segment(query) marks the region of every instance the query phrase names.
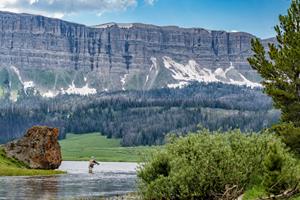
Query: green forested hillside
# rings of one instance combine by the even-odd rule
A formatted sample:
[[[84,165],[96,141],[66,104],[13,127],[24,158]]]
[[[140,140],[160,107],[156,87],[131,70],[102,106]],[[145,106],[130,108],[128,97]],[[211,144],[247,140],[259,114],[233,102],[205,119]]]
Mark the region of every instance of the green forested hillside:
[[[60,127],[60,139],[64,138],[67,132],[79,134],[91,132],[100,132],[110,138],[121,138],[121,146],[155,145],[164,143],[166,134],[170,133],[185,134],[191,131],[195,131],[199,125],[212,130],[225,130],[238,128],[244,131],[250,130],[257,131],[270,126],[278,121],[280,114],[278,111],[273,109],[271,99],[262,93],[261,89],[254,89],[218,83],[204,84],[196,83],[185,88],[179,89],[170,89],[166,88],[148,91],[122,91],[110,93],[103,93],[91,96],[84,97],[73,95],[67,95],[59,96],[53,99],[45,99],[38,96],[21,96],[17,102],[13,103],[7,100],[2,100],[0,106],[0,144],[15,138],[19,137],[24,133],[26,129],[34,125],[43,125]]]

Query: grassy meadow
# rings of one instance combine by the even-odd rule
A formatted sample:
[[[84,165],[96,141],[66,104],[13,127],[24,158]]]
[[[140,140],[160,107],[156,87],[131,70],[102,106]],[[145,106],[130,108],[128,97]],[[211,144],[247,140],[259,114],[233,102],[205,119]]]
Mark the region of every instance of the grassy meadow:
[[[81,161],[89,160],[92,155],[99,161],[114,162],[143,162],[153,149],[158,148],[144,146],[134,147],[121,147],[120,143],[120,139],[109,139],[99,133],[91,133],[87,134],[67,134],[67,138],[58,142],[60,142],[63,160]]]

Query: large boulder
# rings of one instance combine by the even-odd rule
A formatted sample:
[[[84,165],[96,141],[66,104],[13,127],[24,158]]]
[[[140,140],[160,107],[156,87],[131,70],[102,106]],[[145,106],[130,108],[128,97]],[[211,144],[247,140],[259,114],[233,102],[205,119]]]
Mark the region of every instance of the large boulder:
[[[44,126],[36,126],[29,129],[23,138],[13,141],[4,145],[4,148],[6,152],[7,156],[15,158],[27,164],[30,168],[37,169],[56,169],[60,166],[62,159],[61,155],[60,146],[58,142],[58,138],[59,132],[58,128],[52,128]]]

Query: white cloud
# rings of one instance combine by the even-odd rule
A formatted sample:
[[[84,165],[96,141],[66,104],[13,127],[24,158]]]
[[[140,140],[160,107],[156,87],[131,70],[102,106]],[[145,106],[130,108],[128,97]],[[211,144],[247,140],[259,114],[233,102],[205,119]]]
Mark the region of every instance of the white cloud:
[[[154,5],[155,2],[156,4],[157,0],[144,0],[145,3],[152,6]]]
[[[137,0],[0,0],[0,10],[7,11],[16,12],[20,13],[21,12],[36,14],[46,15],[47,16],[61,18],[65,15],[77,13],[81,11],[87,11],[96,12],[97,14],[110,11],[116,11],[125,10],[130,7],[135,7],[137,4]]]

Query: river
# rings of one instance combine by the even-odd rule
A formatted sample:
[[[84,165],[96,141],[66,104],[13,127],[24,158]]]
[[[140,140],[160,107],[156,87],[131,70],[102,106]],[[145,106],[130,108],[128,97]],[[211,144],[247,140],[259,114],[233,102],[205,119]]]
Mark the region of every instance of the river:
[[[107,196],[127,193],[135,190],[136,186],[136,169],[138,165],[136,163],[114,162],[101,162],[99,166],[95,166],[92,174],[88,174],[88,162],[80,161],[63,161],[59,169],[67,172],[67,174],[51,176],[35,176],[27,177],[23,176],[19,177],[0,177],[0,199],[10,199],[25,199],[23,200],[31,199],[69,199],[79,197],[90,197]]]

